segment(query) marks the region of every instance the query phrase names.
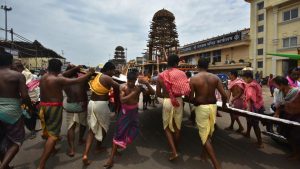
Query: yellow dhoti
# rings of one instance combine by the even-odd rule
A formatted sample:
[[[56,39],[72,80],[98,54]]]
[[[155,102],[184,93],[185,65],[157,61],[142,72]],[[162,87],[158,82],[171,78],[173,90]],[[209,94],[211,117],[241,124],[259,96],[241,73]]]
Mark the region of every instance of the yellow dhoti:
[[[195,108],[196,118],[196,122],[199,132],[200,137],[202,141],[202,144],[205,144],[208,138],[208,136],[212,136],[212,135],[214,131],[214,126],[216,121],[217,105],[215,104],[211,104],[207,105],[202,105],[198,106]]]
[[[163,103],[163,114],[162,112],[163,126],[165,130],[167,127],[173,132],[175,132],[173,125],[173,119],[178,130],[180,130],[182,121],[183,113],[183,101],[181,97],[175,99],[179,100],[178,101],[180,105],[179,107],[174,107],[171,102],[171,99],[167,98],[164,98]]]

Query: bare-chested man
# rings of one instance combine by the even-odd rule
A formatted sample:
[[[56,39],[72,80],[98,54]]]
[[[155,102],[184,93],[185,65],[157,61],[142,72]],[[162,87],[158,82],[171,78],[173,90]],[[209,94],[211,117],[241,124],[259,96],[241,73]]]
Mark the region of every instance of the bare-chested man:
[[[245,82],[241,79],[238,78],[238,73],[236,70],[232,70],[229,75],[230,81],[228,85],[229,93],[230,103],[234,108],[241,109],[245,109],[244,102],[244,96]],[[233,114],[230,114],[231,120],[230,126],[225,129],[228,130],[233,130],[234,122],[236,121],[239,127],[237,131],[236,129],[236,132],[241,133],[244,129],[240,121],[238,116]]]
[[[84,139],[83,139],[86,128],[87,122],[87,105],[88,99],[87,92],[89,88],[88,85],[88,81],[68,86],[64,88],[67,98],[64,102],[64,108],[67,112],[67,116],[66,120],[68,129],[67,135],[69,147],[68,156],[73,157],[75,154],[75,148],[74,144],[75,134],[76,125],[79,125],[79,137],[78,144],[81,145],[85,143]],[[73,78],[78,78],[78,73],[76,72],[70,77]],[[70,65],[71,66],[68,66],[67,70],[69,70],[74,67]]]
[[[187,77],[184,72],[177,69],[179,62],[179,57],[176,55],[170,55],[168,58],[168,69],[163,72],[159,75],[157,83],[156,90],[157,97],[163,98],[163,111],[162,113],[163,125],[169,146],[170,146],[172,152],[169,158],[169,161],[172,161],[178,158],[177,150],[178,142],[179,144],[181,126],[183,114],[183,103],[182,94],[178,94],[179,91],[175,91],[175,90],[172,86],[180,84],[181,90],[180,92],[188,88],[188,93],[185,95],[188,95],[190,91],[189,84]],[[177,88],[178,90],[178,85]]]
[[[40,89],[41,93],[40,94],[41,98],[40,109],[39,114],[42,126],[43,132],[43,138],[47,139],[42,156],[41,157],[38,169],[45,169],[46,162],[52,152],[54,151],[56,143],[59,138],[60,131],[62,123],[63,101],[63,88],[67,86],[72,84],[81,83],[88,80],[93,72],[93,70],[91,70],[85,75],[79,78],[73,79],[75,78],[65,78],[71,76],[74,72],[78,72],[80,70],[80,66],[75,67],[67,71],[62,74],[61,73],[62,62],[57,59],[51,59],[48,63],[48,72],[41,78],[40,83]]]
[[[30,98],[27,91],[26,81],[24,75],[16,71],[10,69],[13,61],[13,57],[11,54],[4,52],[0,52],[0,159],[1,163],[0,165],[0,169],[10,169],[9,164],[18,152],[21,145],[24,140],[25,134],[24,127],[24,123],[22,118],[21,101],[27,105],[32,110],[33,108],[31,104]]]
[[[139,79],[139,83],[144,85],[148,88],[145,89],[142,85],[135,85],[137,78],[137,72],[129,72],[127,76],[127,83],[120,86],[120,96],[122,111],[118,115],[116,125],[116,129],[114,134],[112,151],[110,156],[107,162],[104,166],[106,168],[111,168],[113,165],[114,157],[117,151],[118,147],[125,149],[128,145],[128,144],[132,143],[135,138],[139,133],[138,110],[139,97],[141,92],[149,94],[154,94],[155,92],[147,80]]]
[[[205,148],[202,153],[202,157],[207,156],[204,154],[208,153],[209,157],[210,157],[215,169],[220,169],[221,167],[220,163],[217,161],[214,150],[211,143],[211,139],[214,129],[216,119],[217,107],[216,103],[217,101],[215,93],[216,88],[222,96],[223,108],[226,108],[227,96],[224,90],[221,80],[215,75],[207,72],[209,62],[204,59],[200,59],[198,62],[199,73],[191,78],[190,81],[191,90],[190,99],[195,106],[196,106],[195,110],[196,116],[196,123],[198,127],[201,140]]]
[[[273,78],[273,82],[279,91],[276,97],[275,102],[276,111],[274,116],[298,122],[300,122],[300,89],[290,86],[288,80],[284,77],[280,76],[276,76],[278,77]],[[291,147],[293,152],[289,158],[291,160],[300,160],[300,137],[299,133],[300,131],[300,127],[298,126],[291,126],[287,125],[285,126],[281,126],[281,130],[282,134],[286,137]]]

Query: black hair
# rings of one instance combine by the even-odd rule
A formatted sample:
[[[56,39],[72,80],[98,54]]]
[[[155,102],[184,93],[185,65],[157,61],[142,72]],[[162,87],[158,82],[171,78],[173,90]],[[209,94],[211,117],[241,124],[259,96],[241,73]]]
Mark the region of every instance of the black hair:
[[[190,78],[192,75],[193,74],[189,71],[188,71],[185,73],[188,78]]]
[[[285,77],[281,76],[278,76],[274,78],[273,81],[275,83],[278,85],[283,85],[288,86],[289,85],[288,81]]]
[[[8,66],[12,65],[13,61],[13,55],[4,51],[0,52],[0,66]]]
[[[127,80],[131,80],[129,81],[133,80],[136,80],[138,76],[137,72],[133,71],[129,71],[131,72],[128,72],[127,76]]]
[[[245,72],[244,70],[242,76],[246,78],[252,78],[253,80],[253,71],[249,70],[245,70]]]
[[[199,68],[207,70],[209,65],[209,61],[207,59],[201,58],[198,60],[198,66],[197,64],[198,68]]]
[[[75,68],[70,64],[69,64],[66,69],[66,71],[71,70],[69,69]]]
[[[116,69],[115,65],[111,62],[109,62],[105,63],[105,64],[101,70],[102,73],[109,72],[107,71],[115,70]]]
[[[230,74],[236,77],[238,77],[238,71],[236,70],[232,70],[231,69]]]
[[[293,71],[300,71],[300,68],[296,67],[292,68],[291,67],[288,71],[288,75],[292,74]]]
[[[70,64],[69,64],[66,69],[65,71],[71,70],[71,69],[75,68],[75,66]],[[77,75],[78,72],[74,71],[76,72],[74,72],[69,76],[74,77],[78,77],[78,73]]]
[[[128,70],[128,72],[134,72],[138,74],[139,74],[139,70],[135,68]]]
[[[178,56],[179,55],[173,54],[169,56],[167,61],[167,65],[170,67],[174,67],[178,65],[179,61],[180,61]]]
[[[48,61],[48,71],[51,72],[59,73],[61,72],[61,68],[63,64],[62,63],[59,59],[52,59]]]

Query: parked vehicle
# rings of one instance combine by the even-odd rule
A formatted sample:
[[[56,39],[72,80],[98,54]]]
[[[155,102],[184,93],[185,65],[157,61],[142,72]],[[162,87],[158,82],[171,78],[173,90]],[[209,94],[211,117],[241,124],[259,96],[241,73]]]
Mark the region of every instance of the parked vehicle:
[[[229,78],[227,74],[221,73],[220,74],[216,74],[221,80],[223,85],[226,90],[227,90],[228,86],[228,82]]]

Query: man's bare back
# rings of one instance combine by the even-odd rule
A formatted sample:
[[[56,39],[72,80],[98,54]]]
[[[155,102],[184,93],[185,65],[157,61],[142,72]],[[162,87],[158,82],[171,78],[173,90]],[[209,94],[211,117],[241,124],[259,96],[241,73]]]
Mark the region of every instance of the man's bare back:
[[[46,73],[41,79],[40,82],[40,89],[41,101],[44,102],[62,102],[63,100],[63,94],[62,90],[64,86],[63,85],[61,82],[60,77],[56,76],[53,74]]]
[[[8,68],[1,68],[0,71],[0,93],[0,97],[5,98],[20,98],[20,94],[23,95],[27,95],[27,87],[25,83],[26,80],[25,79],[24,75],[16,71],[12,70],[11,70]]]
[[[87,93],[88,87],[87,82],[83,82],[85,83],[81,83],[68,86],[64,88],[64,90],[67,96],[67,101],[68,103],[81,102],[86,101],[88,100]]]
[[[194,103],[196,106],[206,104],[215,104],[216,102],[217,101],[215,92],[216,90],[217,89],[221,94],[222,95],[226,96],[226,94],[223,88],[222,84],[220,80],[216,75],[206,72],[201,72],[191,78],[190,80],[190,84],[192,89],[193,92],[194,90],[195,96]]]

